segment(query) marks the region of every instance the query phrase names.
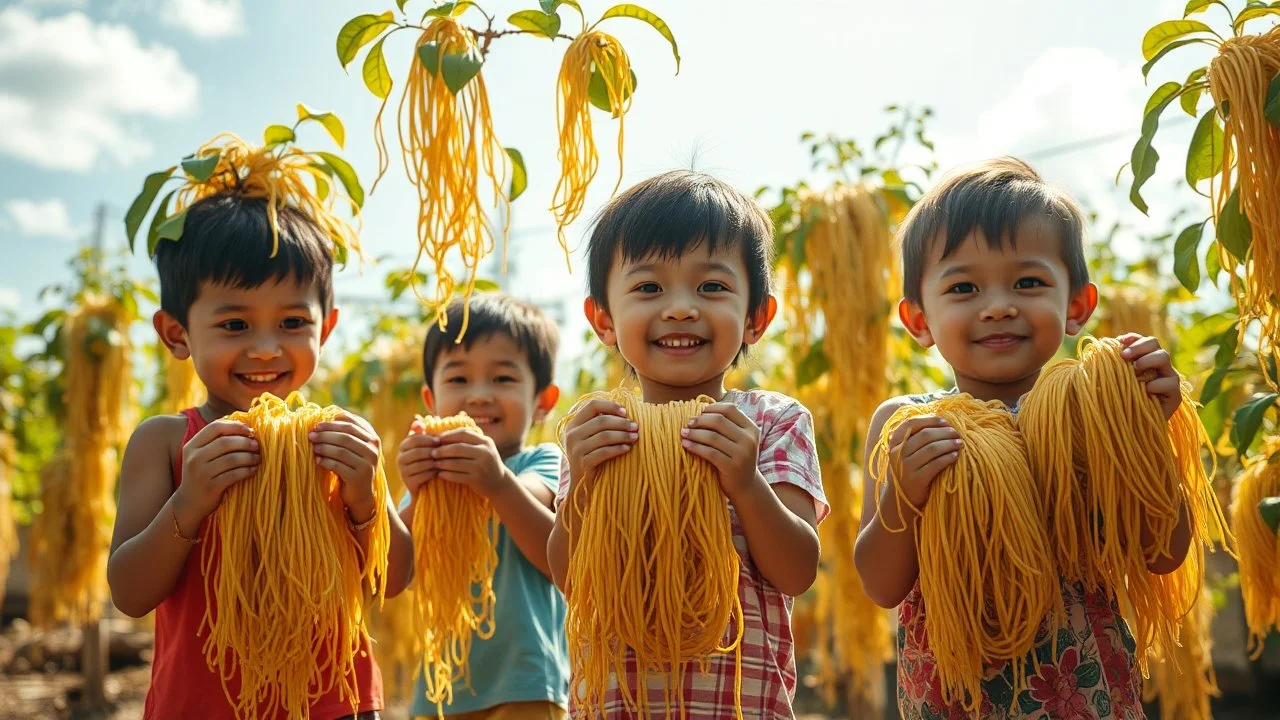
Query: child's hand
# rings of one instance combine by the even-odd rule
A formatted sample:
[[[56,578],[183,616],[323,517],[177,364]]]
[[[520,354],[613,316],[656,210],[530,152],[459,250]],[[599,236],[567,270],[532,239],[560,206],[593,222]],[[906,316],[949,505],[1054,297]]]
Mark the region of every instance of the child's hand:
[[[376,470],[380,457],[380,441],[376,433],[368,423],[357,416],[343,412],[332,422],[318,423],[309,435],[317,464],[335,473],[341,482],[340,496],[349,513],[349,519],[358,524],[372,517],[376,510],[375,487]]]
[[[564,441],[570,476],[570,490],[581,481],[592,482],[597,468],[603,463],[620,456],[630,450],[638,440],[638,425],[627,417],[625,409],[616,403],[602,398],[590,401],[575,415],[566,428]]]
[[[1121,353],[1123,358],[1131,362],[1140,379],[1147,373],[1152,376],[1145,381],[1147,392],[1158,399],[1166,420],[1174,415],[1182,401],[1181,378],[1172,365],[1171,357],[1167,351],[1161,348],[1159,340],[1153,337],[1144,337],[1133,332],[1117,338],[1124,348]]]
[[[935,415],[923,415],[908,419],[896,428],[889,442],[889,473],[893,474],[906,499],[917,509],[922,509],[927,501],[933,481],[945,469],[954,463],[963,444],[957,431],[944,419]],[[887,482],[882,492],[881,507],[896,495],[893,482]]]
[[[410,497],[415,497],[419,488],[437,475],[431,455],[432,450],[440,445],[438,437],[424,433],[425,426],[419,421],[415,420],[412,424],[409,433],[401,443],[398,453],[397,462],[402,480]]]
[[[236,482],[251,477],[257,472],[260,461],[260,448],[251,428],[243,423],[220,419],[205,425],[183,448],[182,480],[175,501],[190,509],[192,517],[199,517],[195,527],[183,527],[182,531],[190,537],[195,537],[200,523],[217,508],[225,491]]]
[[[506,468],[493,440],[488,436],[463,429],[454,429],[439,436],[439,445],[431,450],[430,468],[440,479],[464,485],[485,497],[491,498],[506,486],[503,481],[507,478]]]
[[[722,490],[729,499],[733,500],[743,488],[747,488],[758,472],[759,446],[760,435],[758,427],[735,406],[729,403],[715,403],[706,407],[701,414],[691,420],[688,427],[681,430],[683,448],[692,454],[708,461],[715,467]]]

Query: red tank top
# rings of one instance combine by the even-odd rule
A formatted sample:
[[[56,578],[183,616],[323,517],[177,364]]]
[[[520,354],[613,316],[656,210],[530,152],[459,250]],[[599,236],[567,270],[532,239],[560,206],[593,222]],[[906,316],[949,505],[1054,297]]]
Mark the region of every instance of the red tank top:
[[[204,638],[199,631],[207,607],[200,559],[201,551],[196,547],[189,555],[172,591],[156,608],[154,653],[150,687],[145,701],[144,720],[167,720],[179,718],[200,718],[210,720],[236,720],[233,709],[228,701],[219,675],[208,667],[203,650]],[[356,660],[355,671],[360,698],[357,713],[383,709],[382,678],[366,635]],[[351,703],[340,699],[336,683],[335,688],[310,708],[311,720],[333,720],[353,715]],[[182,411],[188,422],[183,441],[184,446],[206,423],[195,408]],[[182,455],[180,451],[172,471],[175,491],[182,481]],[[234,675],[228,683],[231,693],[238,693],[240,681]]]

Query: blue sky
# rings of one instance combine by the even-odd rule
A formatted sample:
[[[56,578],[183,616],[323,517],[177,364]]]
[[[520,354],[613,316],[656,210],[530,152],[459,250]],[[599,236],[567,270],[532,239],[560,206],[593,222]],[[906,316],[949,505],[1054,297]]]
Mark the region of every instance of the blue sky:
[[[930,104],[937,113],[930,128],[943,168],[1001,153],[1028,155],[1041,171],[1111,219],[1147,223],[1114,186],[1115,173],[1128,157],[1146,96],[1140,70],[1140,39],[1149,25],[1179,15],[1184,2],[1091,0],[1061,2],[916,0],[905,14],[900,3],[851,1],[645,0],[673,28],[683,60],[678,77],[669,46],[647,26],[622,18],[608,23],[630,52],[641,83],[627,122],[624,187],[658,171],[693,165],[749,190],[813,176],[798,138],[803,131],[833,132],[867,141],[885,127],[885,104]],[[270,122],[292,122],[296,102],[338,113],[347,125],[346,156],[368,182],[376,166],[370,129],[377,106],[357,76],[344,74],[334,54],[334,37],[346,19],[360,12],[381,12],[395,3],[341,0],[7,0],[0,4],[0,270],[0,309],[25,318],[39,312],[38,289],[67,277],[66,261],[88,235],[97,203],[108,204],[107,245],[124,243],[122,215],[148,172],[170,165],[221,130],[256,139]],[[519,271],[508,287],[513,293],[565,308],[570,339],[581,333],[582,272],[567,273],[547,209],[556,178],[554,82],[564,43],[522,37],[497,40],[484,70],[501,142],[522,149],[530,171],[529,191],[515,204],[511,248]],[[395,164],[365,208],[363,241],[373,255],[390,255],[388,263],[338,276],[339,301],[378,297],[386,270],[407,265],[413,254],[416,197]],[[1194,198],[1177,187],[1191,121],[1170,125],[1158,146],[1165,161],[1148,194],[1157,222]],[[595,124],[603,161],[584,218],[605,202],[617,172],[613,124],[597,113]],[[393,77],[402,78],[409,61],[411,34],[401,33],[387,50]],[[1033,152],[1128,130],[1123,139],[1045,158]],[[533,0],[482,3],[499,17],[537,5]],[[582,0],[589,16],[597,16],[613,3]],[[1156,80],[1181,79],[1175,60]],[[303,136],[304,144],[327,149],[327,137]],[[141,256],[133,262],[140,276],[154,272]],[[424,11],[429,0],[410,0],[409,11]],[[579,243],[585,222],[570,231],[571,243]]]

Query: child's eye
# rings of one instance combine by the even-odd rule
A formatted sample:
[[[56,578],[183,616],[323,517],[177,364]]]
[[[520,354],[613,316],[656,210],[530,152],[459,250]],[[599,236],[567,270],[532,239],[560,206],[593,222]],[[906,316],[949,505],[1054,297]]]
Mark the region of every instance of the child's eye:
[[[455,376],[444,379],[446,384],[466,384],[466,378],[462,376]]]
[[[502,383],[511,383],[518,382],[518,379],[513,376],[507,375],[501,375],[496,378],[496,381]]]
[[[1038,278],[1034,277],[1025,277],[1018,280],[1015,285],[1015,289],[1030,289],[1038,287],[1043,287],[1047,285],[1045,282]]]
[[[976,285],[970,282],[961,282],[952,286],[947,290],[947,294],[969,294],[977,292],[977,288]]]
[[[633,291],[648,294],[658,293],[661,292],[661,288],[656,282],[646,282],[638,285]]]
[[[238,319],[224,321],[218,326],[230,332],[240,332],[248,329],[248,325],[245,321]]]
[[[310,320],[308,318],[300,317],[289,317],[282,322],[282,326],[286,329],[300,329],[310,324]]]
[[[717,281],[706,281],[700,286],[699,291],[702,292],[709,292],[711,293],[727,291],[728,287],[722,283]]]

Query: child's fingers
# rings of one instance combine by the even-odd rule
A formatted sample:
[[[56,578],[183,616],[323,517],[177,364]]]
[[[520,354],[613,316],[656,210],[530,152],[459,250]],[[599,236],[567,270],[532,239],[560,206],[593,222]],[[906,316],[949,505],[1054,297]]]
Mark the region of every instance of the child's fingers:
[[[638,431],[610,430],[595,433],[574,443],[574,453],[584,457],[603,447],[618,445],[632,446],[638,439]]]
[[[420,420],[416,419],[410,424],[409,432],[411,435],[420,434],[425,434],[425,424]]]
[[[328,422],[318,423],[309,434],[313,441],[318,436],[338,434],[353,438],[375,447],[381,442],[378,436],[372,431],[357,423],[343,421],[345,422]]]
[[[962,442],[957,438],[936,441],[926,444],[914,452],[903,461],[905,465],[923,469],[940,457],[957,452],[962,448]]]
[[[1129,332],[1115,338],[1124,346],[1126,347],[1145,337],[1141,334]]]
[[[216,458],[229,453],[239,452],[260,453],[260,447],[258,441],[252,437],[240,435],[226,435],[217,437],[201,448],[197,449],[190,454],[206,457]]]
[[[223,454],[204,465],[209,477],[216,477],[225,472],[242,468],[251,468],[255,473],[260,461],[260,455],[252,452],[233,452]]]
[[[936,415],[923,415],[906,420],[896,428],[890,438],[890,447],[899,446],[915,433],[926,428],[943,427],[950,427],[946,420]]]
[[[1153,337],[1143,337],[1139,336],[1135,339],[1131,340],[1121,351],[1121,356],[1126,359],[1131,360],[1142,357],[1160,350],[1160,345],[1158,340]]]
[[[477,433],[467,428],[458,428],[439,435],[436,439],[440,445],[458,444],[481,445],[486,444],[487,437]]]
[[[732,440],[721,433],[717,431],[694,427],[681,429],[682,443],[684,447],[689,448],[693,445],[709,447],[719,452],[727,458],[732,454],[735,444]]]
[[[927,446],[937,442],[960,441],[959,433],[954,427],[949,426],[931,427],[919,431],[913,434],[903,443],[901,452],[904,457],[909,457]]]
[[[431,450],[431,457],[438,459],[454,459],[458,458],[467,459],[477,458],[484,451],[482,446],[460,443],[453,443],[451,444],[444,444]]]
[[[377,432],[367,420],[360,416],[347,411],[343,411],[336,416],[336,420],[352,424],[362,429],[365,435],[370,437],[377,438]],[[321,423],[321,425],[329,423]]]
[[[436,461],[431,459],[426,459],[407,464],[403,466],[401,471],[403,476],[409,476],[429,473],[434,472],[437,468]]]
[[[378,451],[377,446],[362,438],[342,432],[334,431],[312,431],[308,436],[318,453],[320,448],[327,446],[341,448],[361,457],[370,458],[376,458]]]
[[[1171,358],[1168,352],[1162,349],[1158,349],[1140,357],[1133,363],[1135,371],[1141,374],[1146,371],[1154,371],[1161,377],[1169,377],[1174,373]]]
[[[331,459],[354,468],[364,464],[370,464],[368,453],[334,444],[318,443],[313,446],[314,453],[317,458]]]
[[[941,455],[920,467],[918,471],[920,476],[932,479],[956,461],[958,457],[958,451],[953,451]]]
[[[719,447],[694,441],[687,438],[682,441],[682,447],[691,454],[706,460],[718,467],[730,461],[731,457],[727,452]]]
[[[638,436],[638,425],[634,422],[618,416],[599,416],[586,423],[570,430],[566,434],[566,447],[572,443],[575,447],[584,443],[589,443],[603,435],[607,435],[611,438],[617,438],[617,433],[621,433]],[[615,439],[614,443],[620,441]]]
[[[224,419],[219,419],[208,424],[193,436],[191,440],[187,443],[187,447],[193,448],[200,448],[210,444],[220,437],[229,436],[242,436],[252,438],[254,434],[253,429],[246,424]]]
[[[694,422],[703,417],[723,417],[735,426],[742,428],[748,428],[754,425],[748,417],[734,404],[721,402],[713,404],[707,406],[699,416],[694,418]]]
[[[221,473],[214,477],[214,481],[215,487],[224,492],[228,488],[238,482],[245,480],[254,476],[257,471],[257,466],[252,467],[238,467]]]
[[[331,457],[317,457],[317,465],[331,471],[345,479],[357,477],[359,473],[355,466]]]
[[[431,459],[433,448],[429,447],[418,447],[406,448],[402,446],[397,459],[401,465],[406,465],[421,461]]]
[[[1180,380],[1176,377],[1160,377],[1147,383],[1146,387],[1148,394],[1159,396],[1175,396],[1180,394]]]
[[[739,434],[744,428],[727,415],[721,412],[712,412],[708,409],[701,414],[691,419],[688,424],[688,428],[699,428],[713,431],[722,435]]]
[[[440,444],[438,439],[433,436],[422,434],[412,434],[407,436],[400,444],[400,452],[424,448],[429,449]]]
[[[580,426],[600,416],[609,416],[626,417],[626,410],[616,402],[601,398],[596,398],[585,404],[574,416],[568,425],[569,429]]]
[[[588,453],[583,456],[583,462],[584,470],[590,472],[600,465],[608,461],[621,456],[630,450],[634,446],[631,444],[615,444],[597,448]]]

